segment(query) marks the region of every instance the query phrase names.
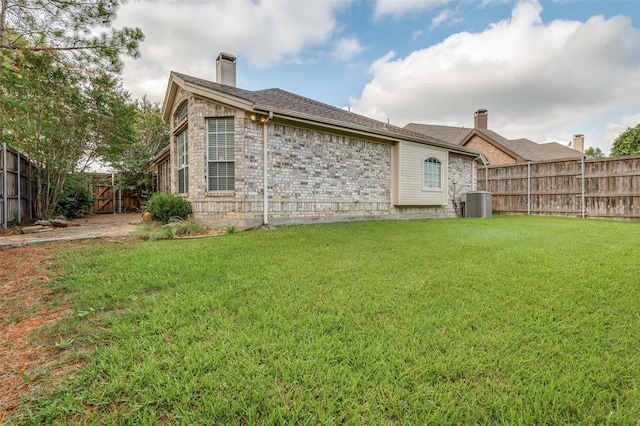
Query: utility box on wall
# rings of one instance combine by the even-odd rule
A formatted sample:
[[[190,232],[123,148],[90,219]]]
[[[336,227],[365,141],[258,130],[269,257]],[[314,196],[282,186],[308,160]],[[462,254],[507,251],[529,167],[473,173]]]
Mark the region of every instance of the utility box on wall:
[[[461,194],[461,200],[463,204],[464,217],[477,218],[492,218],[492,193],[485,191],[475,191]]]

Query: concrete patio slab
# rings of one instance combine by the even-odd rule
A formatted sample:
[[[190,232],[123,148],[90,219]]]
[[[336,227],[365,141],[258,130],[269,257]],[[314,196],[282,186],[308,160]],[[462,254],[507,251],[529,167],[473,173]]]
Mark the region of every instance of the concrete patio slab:
[[[142,221],[141,215],[137,213],[126,213],[122,214],[109,214],[95,215],[83,218],[79,218],[71,220],[71,226],[64,228],[52,228],[50,231],[31,234],[20,234],[0,233],[0,251],[8,249],[52,242],[107,238],[126,237],[130,235]]]

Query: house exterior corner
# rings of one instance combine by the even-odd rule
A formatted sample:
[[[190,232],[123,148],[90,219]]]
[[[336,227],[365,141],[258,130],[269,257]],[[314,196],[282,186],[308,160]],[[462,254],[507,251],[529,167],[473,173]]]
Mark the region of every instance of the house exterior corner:
[[[476,162],[479,154],[463,148],[450,149],[444,144],[436,146],[416,140],[408,141],[401,137],[344,126],[305,115],[268,114],[244,98],[261,95],[209,83],[204,88],[189,86],[189,81],[173,76],[164,105],[164,117],[170,124],[171,135],[170,154],[171,162],[170,191],[190,201],[194,220],[208,227],[234,226],[246,229],[264,224],[283,225],[366,220],[457,217],[455,202],[461,193],[476,190]],[[433,188],[424,188],[423,168],[432,166],[436,171]],[[402,157],[411,146],[410,156]],[[328,110],[339,115],[347,112]]]

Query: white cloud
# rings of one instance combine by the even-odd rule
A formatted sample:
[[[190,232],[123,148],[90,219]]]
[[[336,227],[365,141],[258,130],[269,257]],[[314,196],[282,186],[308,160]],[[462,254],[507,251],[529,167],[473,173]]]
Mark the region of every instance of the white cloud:
[[[434,29],[445,23],[454,24],[462,22],[462,18],[458,17],[458,9],[456,8],[455,10],[451,9],[445,9],[440,12],[437,16],[432,19],[431,27],[429,28]]]
[[[285,59],[293,58],[306,48],[324,43],[337,31],[336,12],[347,5],[342,0],[331,0],[304,2],[233,0],[203,2],[195,0],[180,1],[170,0],[143,0],[128,3],[121,8],[116,26],[136,26],[142,29],[146,37],[141,46],[142,58],[134,62],[129,60],[125,61],[124,78],[136,97],[141,97],[145,92],[154,100],[161,99],[166,88],[166,80],[171,69],[205,77],[215,69],[215,58],[219,52],[224,51],[245,58],[249,64],[259,67],[267,67]],[[160,77],[158,81],[148,81],[151,75]]]
[[[363,50],[363,48],[360,44],[357,38],[344,38],[339,40],[336,44],[334,52],[333,51],[332,56],[340,60],[344,61],[348,61]]]
[[[585,22],[558,20],[544,24],[540,16],[542,8],[538,1],[524,1],[514,6],[511,17],[491,25],[479,33],[459,33],[452,35],[440,43],[397,59],[390,53],[375,61],[370,68],[372,79],[365,87],[359,99],[352,99],[353,110],[383,120],[389,118],[398,125],[415,122],[472,126],[473,111],[479,108],[489,108],[489,127],[508,138],[525,137],[542,143],[559,134],[586,133],[596,117],[618,108],[634,106],[640,102],[640,32],[631,26],[630,18],[618,16],[607,19],[597,15]]]
[[[386,16],[391,16],[397,18],[412,12],[433,9],[451,2],[453,0],[376,0],[374,18],[379,19]]]

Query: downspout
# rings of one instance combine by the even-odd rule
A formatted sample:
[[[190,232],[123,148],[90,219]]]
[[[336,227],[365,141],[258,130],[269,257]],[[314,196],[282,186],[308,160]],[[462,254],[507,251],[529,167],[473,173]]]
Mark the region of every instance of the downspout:
[[[263,191],[263,225],[269,225],[268,216],[268,170],[267,166],[268,158],[268,146],[267,142],[268,136],[267,128],[268,123],[273,117],[273,111],[269,111],[268,117],[264,118],[260,120],[263,125]]]
[[[485,170],[485,191],[489,192],[488,181],[488,163],[482,155],[478,155],[474,160],[474,162],[480,161],[484,166]],[[476,175],[476,186],[475,190],[477,190],[477,172]]]

